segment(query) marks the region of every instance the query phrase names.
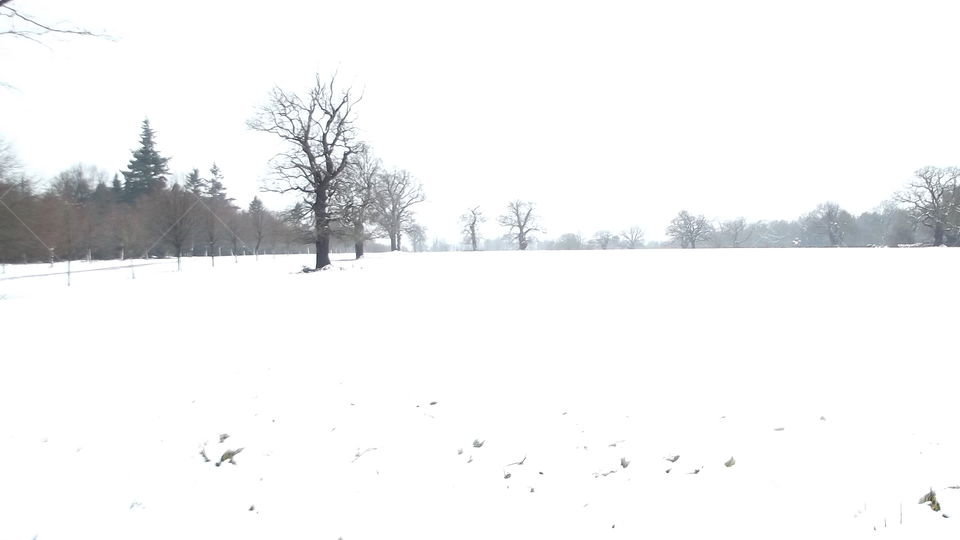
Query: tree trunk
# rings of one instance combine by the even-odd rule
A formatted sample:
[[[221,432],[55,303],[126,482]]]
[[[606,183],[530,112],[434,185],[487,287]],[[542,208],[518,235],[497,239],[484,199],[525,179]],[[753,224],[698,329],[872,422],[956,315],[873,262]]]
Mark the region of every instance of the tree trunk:
[[[356,259],[359,259],[363,257],[364,253],[364,242],[361,240],[355,242],[355,253]]]
[[[318,270],[330,265],[331,263],[329,256],[329,248],[330,242],[329,237],[329,233],[322,233],[317,236],[315,243],[316,255],[316,269]]]
[[[397,231],[396,236],[396,241],[395,243],[396,247],[396,251],[401,251],[401,233]]]
[[[934,245],[939,246],[943,244],[944,234],[944,228],[943,224],[938,222],[934,227]]]
[[[398,249],[396,240],[396,236],[392,233],[389,235],[390,239],[390,247],[391,251],[397,251]]]

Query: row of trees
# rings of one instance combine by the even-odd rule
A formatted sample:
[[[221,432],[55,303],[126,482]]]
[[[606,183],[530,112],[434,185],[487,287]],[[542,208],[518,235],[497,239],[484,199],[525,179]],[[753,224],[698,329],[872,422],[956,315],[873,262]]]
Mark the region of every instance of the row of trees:
[[[258,196],[242,208],[227,194],[222,170],[214,163],[205,175],[198,168],[178,177],[170,173],[169,160],[156,149],[156,135],[148,120],[144,120],[139,143],[126,170],[112,176],[96,167],[77,165],[64,171],[43,186],[24,177],[12,148],[0,141],[0,263],[61,259],[147,257],[177,256],[202,256],[235,255],[302,251],[305,244],[317,242],[319,230],[327,233],[325,249],[354,249],[357,257],[363,256],[365,242],[378,237],[389,237],[391,248],[399,251],[402,234],[422,243],[426,232],[413,219],[412,206],[425,199],[420,186],[407,171],[387,171],[366,145],[357,145],[328,189],[323,221],[317,222],[317,201],[302,201],[282,213],[269,211]],[[275,176],[267,188],[283,192],[276,184],[285,178]],[[291,172],[290,185],[297,179]]]
[[[194,255],[255,254],[298,250],[301,243],[298,231],[283,214],[267,210],[258,197],[242,209],[227,194],[220,169],[214,164],[205,177],[196,169],[168,188],[168,179],[173,178],[168,167],[168,160],[155,149],[155,133],[145,119],[141,136],[141,144],[121,177],[91,166],[74,165],[44,184],[25,177],[9,145],[0,145],[0,262],[22,262],[43,260],[88,258],[99,259]]]
[[[406,171],[386,171],[367,144],[358,138],[354,109],[359,100],[349,88],[337,89],[335,78],[325,81],[317,75],[313,86],[303,95],[274,88],[267,102],[247,124],[251,129],[279,138],[285,148],[271,162],[273,173],[265,186],[265,190],[283,194],[294,193],[301,199],[290,213],[294,221],[315,246],[317,270],[328,266],[331,240],[345,238],[353,242],[357,258],[363,255],[365,241],[382,236],[389,238],[390,250],[400,250],[402,234],[407,234],[415,243],[423,241],[425,230],[414,221],[413,207],[425,199],[421,185]]]
[[[702,215],[694,216],[683,210],[671,221],[666,232],[675,244],[685,248],[694,248],[705,242],[714,247],[789,247],[891,246],[921,244],[960,246],[960,167],[925,167],[916,171],[913,180],[907,183],[904,189],[874,210],[855,216],[832,201],[823,203],[810,212],[793,221],[776,221],[747,223],[743,218],[716,223],[711,222]]]
[[[694,215],[684,209],[672,219],[665,232],[670,241],[648,243],[645,247],[676,247],[685,248],[708,247],[794,247],[895,246],[922,244],[959,246],[960,239],[960,167],[925,167],[915,172],[915,178],[900,192],[876,209],[855,216],[834,202],[825,202],[795,220],[782,220],[749,222],[743,218],[721,221],[707,219],[704,215]],[[565,233],[555,239],[539,241],[538,248],[563,250],[637,248],[645,246],[643,229],[631,227],[616,234],[606,230],[597,231],[591,238],[585,238],[579,233]],[[527,248],[534,232],[541,232],[530,202],[512,201],[497,222],[508,230],[503,237],[482,242],[484,249]],[[481,245],[479,226],[485,219],[479,207],[473,207],[461,216],[463,243],[468,249],[479,250]],[[450,249],[446,244],[435,242],[433,248]]]

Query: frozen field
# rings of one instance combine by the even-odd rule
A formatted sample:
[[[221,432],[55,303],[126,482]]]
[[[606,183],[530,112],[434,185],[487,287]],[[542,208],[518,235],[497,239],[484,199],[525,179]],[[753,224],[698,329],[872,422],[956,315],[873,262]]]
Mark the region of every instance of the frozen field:
[[[825,249],[393,254],[339,262],[338,271],[296,274],[313,256],[226,258],[185,260],[183,272],[167,261],[129,269],[74,274],[68,289],[65,276],[3,279],[52,270],[45,265],[6,268],[0,288],[0,539],[287,539],[784,538],[960,538],[960,475],[960,440],[956,297],[952,292],[960,249]],[[933,487],[941,512],[917,501]],[[215,466],[225,451],[243,447],[232,463]]]

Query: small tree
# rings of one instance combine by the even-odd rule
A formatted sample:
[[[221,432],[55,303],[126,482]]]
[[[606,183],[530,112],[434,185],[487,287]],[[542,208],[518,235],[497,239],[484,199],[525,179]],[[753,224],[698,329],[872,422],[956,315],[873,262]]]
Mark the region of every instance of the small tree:
[[[255,244],[254,249],[255,259],[259,256],[263,239],[265,235],[268,215],[263,203],[256,195],[249,205],[248,210],[248,214],[252,227]]]
[[[194,168],[188,175],[184,183],[184,190],[189,193],[197,197],[201,197],[207,192],[208,186],[206,180],[201,177],[198,169]]]
[[[751,231],[747,229],[747,224],[745,218],[740,217],[735,219],[726,221],[720,223],[718,233],[716,236],[720,247],[730,247],[739,248],[751,237]]]
[[[709,221],[702,215],[694,216],[685,210],[682,210],[671,222],[665,233],[683,248],[695,248],[698,241],[706,240],[714,230]]]
[[[644,240],[644,234],[642,229],[638,226],[633,226],[621,232],[621,238],[626,242],[628,249],[635,249],[643,246]]]
[[[584,243],[583,239],[579,233],[564,233],[554,243],[553,249],[562,250],[579,250],[584,249]]]
[[[426,228],[419,224],[415,223],[410,223],[405,229],[404,231],[410,239],[414,252],[424,251],[426,243],[427,233]]]
[[[421,187],[406,170],[379,175],[379,184],[376,200],[376,209],[377,221],[387,234],[390,239],[391,251],[401,251],[401,232],[413,225],[413,217],[412,206],[426,200]]]
[[[605,230],[600,231],[596,232],[591,242],[602,250],[606,250],[618,238],[609,231]]]
[[[508,228],[508,236],[517,243],[519,250],[525,250],[528,246],[528,242],[530,239],[530,234],[534,232],[543,232],[539,227],[537,223],[537,217],[533,212],[534,208],[533,203],[516,200],[507,204],[507,212],[499,217],[498,221],[500,225]]]
[[[480,237],[478,229],[480,223],[485,222],[485,218],[478,207],[473,207],[460,217],[460,220],[463,225],[463,243],[471,246],[472,251],[478,251],[478,241]]]
[[[801,221],[806,237],[803,245],[824,245],[823,239],[827,239],[826,245],[833,247],[838,247],[845,244],[845,239],[854,226],[854,218],[836,203],[827,202],[821,204],[812,212],[802,217]]]

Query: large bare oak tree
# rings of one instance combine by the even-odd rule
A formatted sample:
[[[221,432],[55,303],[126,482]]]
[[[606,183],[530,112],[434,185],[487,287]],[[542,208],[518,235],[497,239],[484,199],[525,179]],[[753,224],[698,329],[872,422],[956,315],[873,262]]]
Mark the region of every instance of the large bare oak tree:
[[[709,221],[702,215],[694,216],[685,210],[683,210],[672,220],[665,233],[669,236],[683,248],[695,248],[698,241],[706,240],[713,232],[713,228]]]
[[[536,217],[533,212],[534,208],[532,203],[516,200],[508,203],[507,212],[499,217],[498,221],[500,225],[508,228],[508,235],[511,239],[516,241],[519,249],[524,250],[528,247],[529,235],[533,232],[543,232],[539,227],[536,221]]]
[[[960,209],[960,187],[957,182],[960,177],[960,168],[955,167],[941,168],[927,166],[915,172],[916,179],[908,184],[908,188],[896,196],[899,202],[905,204],[914,219],[933,231],[934,245],[939,246],[945,244],[945,236],[958,228],[955,220]]]
[[[350,89],[340,90],[335,88],[335,77],[326,82],[317,75],[314,86],[303,96],[276,88],[271,92],[268,102],[248,124],[251,129],[277,136],[285,143],[286,149],[273,158],[273,175],[264,190],[282,193],[294,192],[301,195],[303,205],[309,210],[316,255],[316,269],[329,266],[330,226],[335,217],[330,214],[330,201],[342,188],[342,181],[352,156],[361,147],[356,137],[353,108],[358,101],[352,95]]]

